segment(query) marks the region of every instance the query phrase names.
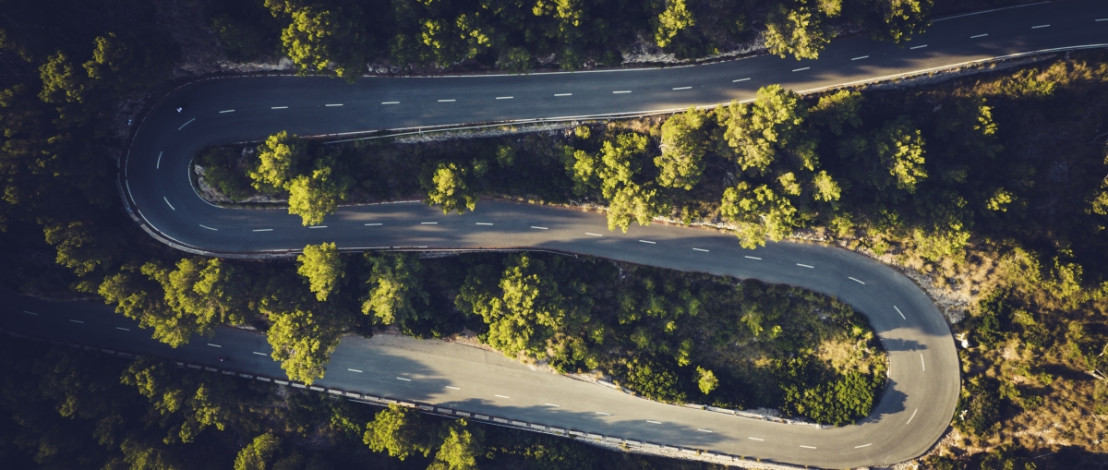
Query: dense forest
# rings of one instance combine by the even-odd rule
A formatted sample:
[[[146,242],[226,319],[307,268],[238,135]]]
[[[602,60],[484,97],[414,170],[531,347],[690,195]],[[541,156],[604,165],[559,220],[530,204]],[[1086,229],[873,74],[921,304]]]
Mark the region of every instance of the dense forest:
[[[811,58],[832,36],[858,32],[900,42],[926,27],[928,13],[1015,3],[1011,1],[846,0],[484,1],[27,1],[0,0],[0,165],[1,286],[37,296],[105,299],[172,345],[226,322],[264,326],[289,375],[311,380],[325,363],[328,343],[309,340],[392,325],[410,334],[441,337],[467,327],[504,351],[563,370],[601,369],[641,394],[665,400],[702,400],[737,407],[767,404],[828,422],[849,422],[869,409],[839,407],[858,393],[871,396],[882,364],[858,316],[828,299],[769,286],[548,256],[475,257],[426,262],[403,254],[338,255],[330,246],[308,247],[295,263],[238,263],[183,256],[149,239],[127,216],[118,195],[116,162],[126,147],[129,120],[191,69],[181,63],[198,53],[189,31],[210,35],[227,61],[272,61],[287,55],[298,71],[355,78],[367,70],[401,73],[612,66],[656,57],[705,58],[763,40],[770,54]],[[1019,70],[923,87],[841,91],[808,98],[769,86],[754,101],[645,121],[582,124],[566,133],[517,133],[497,139],[464,139],[447,155],[440,144],[359,144],[322,156],[316,143],[278,135],[249,162],[211,156],[209,179],[231,196],[282,190],[304,220],[325,215],[339,203],[419,193],[448,210],[466,210],[484,196],[522,196],[556,203],[595,202],[608,206],[613,229],[659,217],[729,224],[747,246],[803,234],[874,254],[917,273],[938,291],[963,295],[952,310],[971,347],[963,352],[964,391],[953,437],[925,462],[939,468],[1077,466],[1088,453],[1105,453],[1106,241],[1108,184],[1105,180],[1105,59],[1093,52]],[[5,360],[3,460],[23,466],[190,467],[201,454],[246,468],[344,465],[349,462],[466,468],[471,454],[481,466],[642,467],[680,465],[577,447],[563,441],[426,418],[400,410],[376,410],[213,376],[183,374],[155,362],[124,363],[14,341],[4,344],[3,357],[38,357],[35,362]],[[758,371],[740,359],[753,345],[783,348],[805,343],[809,348]],[[343,158],[369,151],[383,156],[373,164],[415,177],[382,181]],[[263,172],[267,146],[270,155],[299,155],[305,163],[285,175]],[[832,321],[780,322],[785,309],[836,311]],[[585,272],[606,287],[586,295],[557,281]],[[504,327],[522,320],[542,326],[524,336]],[[849,393],[839,404],[817,400],[827,389]],[[521,298],[546,308],[528,312],[512,306]],[[661,341],[644,343],[646,331],[667,331]],[[715,349],[713,341],[738,343],[738,350]],[[693,319],[719,322],[707,333]],[[833,352],[865,352],[844,362]],[[617,270],[634,271],[627,279],[612,281]],[[383,455],[414,457],[399,464]]]

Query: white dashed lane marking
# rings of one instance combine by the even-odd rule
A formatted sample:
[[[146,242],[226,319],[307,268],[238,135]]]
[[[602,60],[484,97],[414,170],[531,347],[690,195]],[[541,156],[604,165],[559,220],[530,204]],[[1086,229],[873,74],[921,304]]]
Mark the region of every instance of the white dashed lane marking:
[[[160,169],[160,162],[162,158],[164,152],[159,152],[156,162],[156,169]]]
[[[709,429],[699,428],[697,428],[697,431],[705,433],[713,433],[713,431]]]
[[[380,103],[382,104],[380,105],[397,105],[401,103],[398,101],[384,101]]]
[[[531,225],[530,228],[538,230],[546,230],[550,229],[548,227],[540,226],[535,226]]]
[[[251,231],[256,232],[269,232],[275,230],[271,228],[265,228],[263,229],[254,229]]]
[[[449,103],[457,101],[454,99],[440,99],[436,101],[440,103]]]
[[[37,316],[39,315],[38,313],[26,310],[23,310],[23,313],[29,315],[33,316]]]
[[[872,445],[872,443],[866,443],[868,444],[857,445],[859,446],[854,446],[855,449],[858,449],[868,447]]]
[[[422,225],[436,225],[439,223],[436,221],[425,221],[420,223]]]
[[[350,368],[346,369],[351,372],[358,373],[363,373],[363,371],[361,370]]]
[[[324,225],[315,225],[307,227],[310,229],[325,229],[329,227],[325,225]]]
[[[115,329],[118,330],[126,332],[128,332],[131,330],[128,328],[116,326]]]
[[[200,227],[211,231],[218,231],[218,229],[213,227],[207,226],[202,224],[198,224]]]
[[[693,247],[695,248],[692,248],[693,251],[704,252],[709,252],[709,250],[700,248]]]
[[[913,50],[922,49],[928,47],[928,45],[924,44],[925,45],[920,45],[911,47],[908,49]]]
[[[692,87],[690,86],[685,86],[681,87],[674,87],[673,86],[672,91],[680,91],[692,89]]]
[[[738,83],[748,81],[751,79],[748,77],[744,77],[746,78],[736,79],[732,80],[732,83]]]
[[[484,222],[476,222],[475,225],[482,226],[492,226],[493,224],[494,223]]]
[[[273,106],[269,109],[273,110],[277,110],[288,109],[288,106]]]
[[[510,399],[510,397],[505,395],[496,394],[493,396],[500,398],[506,399]]]
[[[446,389],[455,390],[461,390],[461,388],[453,386],[445,386]]]
[[[847,278],[853,281],[862,285],[863,285],[867,284],[865,282],[853,277],[849,277]]]
[[[1052,25],[1048,24],[1043,24],[1045,25],[1040,25],[1032,26],[1031,29],[1041,29],[1048,28]]]
[[[176,210],[175,208],[168,200],[164,195],[163,198],[163,199],[169,208],[174,211]]]
[[[587,236],[598,237],[603,237],[603,235],[601,234],[589,232],[585,232],[585,233]]]
[[[380,222],[376,223],[365,223],[364,226],[382,226],[382,223],[378,223]]]
[[[254,351],[254,352],[251,353],[258,356],[266,357],[267,355],[266,353]]]
[[[637,240],[641,243],[653,245],[657,243],[653,241],[643,240],[639,239],[641,240]]]
[[[975,39],[987,37],[990,34],[984,33],[982,34],[978,34],[970,37],[970,39]]]
[[[925,372],[926,370],[924,356],[922,353],[919,353],[919,355],[921,362],[921,371]]]
[[[560,405],[553,403],[547,402],[543,404],[546,406],[555,407],[560,407]]]
[[[894,305],[895,306],[893,306],[897,313],[901,316],[903,320],[907,320],[905,316],[898,307]]]
[[[557,93],[553,95],[556,97],[565,97],[572,96],[572,93]]]
[[[404,377],[400,377],[398,376],[397,375],[396,380],[400,381],[411,382],[412,380],[412,379]]]
[[[235,111],[234,109],[225,109],[227,110],[222,110],[217,113],[222,114],[224,114],[236,112]]]
[[[509,100],[514,99],[514,96],[501,96],[494,99],[499,100]]]
[[[860,56],[852,58],[851,61],[855,61],[867,59],[869,58],[869,55],[863,55],[865,56]]]
[[[747,259],[760,261],[763,259],[760,257],[758,257],[746,255],[743,257]]]
[[[809,269],[814,269],[814,266],[800,263],[796,263],[797,266]]]
[[[179,132],[181,130],[192,122],[196,120],[196,118],[193,118],[182,124],[178,129]]]
[[[631,92],[631,90],[616,90],[611,93],[615,94],[630,94]]]
[[[325,104],[325,107],[341,107],[344,105],[341,103],[333,103],[329,104]]]
[[[207,346],[215,348],[221,348],[222,346],[218,344],[212,343],[207,343]]]
[[[810,69],[810,67],[800,67],[802,68],[793,69],[792,72],[798,72],[805,71]]]
[[[764,438],[752,437],[748,437],[749,440],[764,442],[765,439]]]
[[[915,408],[912,414],[905,424],[906,425],[910,424],[914,417],[918,411],[918,407],[916,410]]]
[[[70,322],[78,324],[84,324],[85,322],[86,321],[74,319],[70,319]]]
[[[594,413],[601,416],[610,416],[610,413],[598,411],[595,411]]]
[[[652,420],[646,420],[647,423],[659,425],[662,423],[660,421]]]
[[[810,449],[815,450],[813,449],[817,449],[817,447],[805,445],[799,445],[800,448]]]

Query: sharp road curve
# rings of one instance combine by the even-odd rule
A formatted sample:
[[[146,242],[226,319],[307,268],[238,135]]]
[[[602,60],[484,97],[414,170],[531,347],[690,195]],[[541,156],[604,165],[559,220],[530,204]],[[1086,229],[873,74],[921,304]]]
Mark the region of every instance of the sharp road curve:
[[[931,447],[947,428],[958,400],[959,360],[946,322],[925,293],[895,270],[854,253],[827,247],[782,243],[751,251],[741,249],[731,234],[668,226],[632,227],[628,234],[608,232],[602,215],[484,200],[472,214],[448,216],[417,203],[346,207],[317,227],[305,227],[282,210],[224,209],[199,199],[188,177],[190,159],[208,145],[261,139],[281,129],[302,135],[339,135],[386,129],[418,129],[444,125],[636,114],[750,99],[758,87],[778,82],[797,91],[809,91],[1003,57],[1070,48],[1108,47],[1108,1],[1070,0],[936,20],[928,33],[901,47],[857,37],[834,41],[817,61],[798,61],[766,56],[701,66],[510,76],[414,78],[366,78],[352,85],[333,79],[282,77],[216,79],[192,83],[167,96],[142,122],[122,171],[122,185],[133,216],[156,238],[186,251],[228,257],[294,253],[307,244],[334,241],[344,250],[511,248],[550,249],[665,267],[798,285],[841,298],[865,314],[890,354],[889,384],[872,415],[855,425],[831,429],[774,423],[649,402],[601,387],[533,370],[493,354],[459,345],[386,337],[344,340],[320,384],[605,435],[804,465],[843,467],[888,464],[916,457]],[[99,308],[34,302],[20,297],[10,304],[23,313],[4,316],[6,329],[203,362],[227,354],[241,370],[280,376],[262,336],[229,328],[174,351],[155,344],[126,321]]]

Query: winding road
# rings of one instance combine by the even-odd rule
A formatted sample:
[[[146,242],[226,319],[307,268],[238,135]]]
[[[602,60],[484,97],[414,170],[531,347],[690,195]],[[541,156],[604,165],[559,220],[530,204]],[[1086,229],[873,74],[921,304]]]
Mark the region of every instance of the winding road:
[[[152,236],[186,252],[228,257],[282,256],[297,252],[306,244],[334,241],[342,250],[393,249],[419,250],[501,248],[547,249],[665,267],[796,285],[838,297],[865,314],[890,355],[889,384],[871,416],[852,426],[829,428],[782,424],[645,401],[614,390],[534,370],[492,353],[454,344],[391,337],[345,338],[319,384],[593,433],[799,465],[842,467],[890,464],[917,457],[929,449],[947,429],[959,398],[959,362],[948,325],[926,294],[905,276],[873,260],[837,248],[781,242],[755,250],[743,250],[731,234],[672,226],[632,227],[627,233],[607,232],[603,215],[485,200],[471,214],[447,215],[419,203],[343,207],[319,226],[305,227],[283,210],[229,209],[208,204],[197,195],[188,177],[190,158],[205,146],[260,139],[281,129],[302,135],[343,135],[382,129],[414,129],[470,123],[559,120],[577,117],[641,114],[750,99],[758,87],[778,82],[794,90],[807,91],[1052,50],[1108,47],[1108,1],[1070,0],[936,20],[928,32],[902,47],[858,37],[834,41],[817,61],[801,61],[765,56],[708,65],[573,73],[421,78],[366,78],[352,85],[333,79],[284,77],[231,78],[200,81],[176,90],[151,111],[138,130],[122,170],[122,186],[133,216]],[[152,341],[126,321],[103,308],[43,303],[21,298],[10,306],[23,314],[5,316],[3,329],[208,363],[221,355],[232,357],[235,369],[279,377],[262,335],[228,328],[173,351]]]

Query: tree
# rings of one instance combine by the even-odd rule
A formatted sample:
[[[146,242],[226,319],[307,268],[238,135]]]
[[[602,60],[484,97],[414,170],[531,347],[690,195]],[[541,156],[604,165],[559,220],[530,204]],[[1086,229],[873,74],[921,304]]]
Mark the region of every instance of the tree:
[[[721,215],[734,224],[742,247],[750,249],[764,245],[767,238],[775,242],[783,239],[801,224],[801,219],[797,210],[788,199],[776,194],[766,185],[753,187],[744,180],[725,190],[720,209]]]
[[[330,295],[338,288],[339,283],[344,276],[344,265],[335,243],[331,242],[317,245],[305,245],[303,253],[297,256],[298,267],[297,272],[307,280],[311,291],[316,294],[317,301],[326,301]]]
[[[237,287],[241,287],[241,282],[237,272],[233,267],[225,265],[219,258],[195,258],[187,257],[178,261],[173,270],[166,269],[155,263],[148,263],[142,267],[143,273],[160,284],[164,293],[165,304],[175,315],[178,321],[194,325],[194,332],[202,334],[210,334],[216,325],[229,322],[234,323],[244,323],[249,295]]]
[[[386,325],[398,325],[404,328],[407,323],[429,317],[427,292],[423,290],[422,273],[422,266],[414,255],[403,253],[383,253],[379,255],[366,254],[365,258],[371,265],[370,276],[366,283],[369,291],[362,304],[362,314],[373,315],[377,322]]]
[[[85,79],[76,73],[76,68],[62,51],[58,51],[52,55],[39,68],[40,77],[42,82],[42,89],[38,96],[45,102],[53,104],[84,103],[87,85]]]
[[[657,181],[662,187],[677,188],[690,190],[699,182],[704,170],[703,160],[707,139],[703,129],[706,122],[705,112],[690,108],[687,112],[672,115],[661,127],[660,155],[654,158],[654,164],[659,170]]]
[[[431,449],[428,429],[421,423],[418,415],[410,409],[402,407],[394,403],[384,410],[377,413],[373,421],[367,423],[363,441],[370,449],[376,452],[386,451],[390,456],[395,457],[402,461],[413,455],[421,455],[425,457],[430,454]]]
[[[841,186],[825,171],[822,170],[812,178],[812,183],[813,191],[812,196],[814,200],[821,202],[833,202],[838,201],[841,195]]]
[[[712,371],[699,366],[697,367],[698,383],[698,389],[706,396],[716,389],[719,383],[718,379]]]
[[[331,167],[323,166],[314,170],[310,177],[305,175],[297,176],[290,181],[287,188],[288,192],[289,214],[301,216],[303,226],[317,225],[323,222],[326,216],[334,213],[340,202],[346,199],[348,187],[345,179],[337,179],[333,177]]]
[[[927,178],[927,171],[923,168],[924,162],[924,140],[920,130],[911,128],[906,121],[901,120],[890,124],[880,130],[874,142],[876,157],[887,169],[888,174],[892,176],[896,187],[909,193],[914,193],[918,183]]]
[[[823,25],[821,16],[806,6],[799,5],[787,10],[785,5],[779,3],[770,15],[766,19],[765,44],[770,53],[777,55],[783,58],[791,55],[797,59],[816,59],[820,53],[830,41]]]
[[[133,386],[143,396],[147,398],[164,419],[172,420],[175,424],[168,427],[171,434],[165,438],[167,443],[174,441],[185,443],[193,442],[197,436],[207,428],[214,428],[223,432],[231,413],[218,403],[218,394],[213,393],[211,386],[204,382],[182,381],[172,380],[171,375],[161,363],[145,359],[139,359],[131,364],[124,372],[120,380],[123,384]]]
[[[842,135],[845,123],[851,127],[856,128],[862,124],[859,114],[863,100],[863,95],[859,91],[841,90],[837,92],[821,96],[816,106],[811,109],[811,116],[812,120],[825,126],[836,136]]]
[[[683,30],[695,26],[696,21],[691,11],[687,9],[685,0],[664,0],[664,10],[653,21],[655,28],[654,36],[657,46],[663,48],[667,47],[678,34]]]
[[[790,152],[798,159],[802,168],[813,170],[818,162],[814,152],[814,143],[804,139],[801,126],[809,113],[796,93],[786,90],[779,85],[771,85],[759,89],[754,102],[750,104],[733,103],[717,110],[717,117],[723,130],[723,139],[735,153],[735,157],[741,169],[757,175],[764,175],[769,172],[769,167],[781,153]]]
[[[445,436],[439,449],[435,454],[434,461],[428,469],[461,470],[470,470],[478,468],[476,458],[483,452],[483,435],[480,429],[475,429],[471,432],[467,427],[467,422],[462,418],[446,425],[444,431]]]
[[[609,202],[608,221],[609,230],[614,230],[617,226],[626,232],[632,220],[642,225],[648,225],[654,217],[666,212],[667,208],[657,196],[656,190],[636,181],[640,174],[642,161],[648,145],[648,137],[634,133],[624,133],[616,136],[615,141],[604,141],[599,153],[594,155],[581,150],[574,151],[568,162],[579,191],[599,186],[602,197]]]
[[[267,470],[275,457],[281,449],[281,439],[269,431],[265,433],[257,436],[252,441],[240,450],[235,459],[234,464],[234,470]]]
[[[875,3],[875,14],[877,18],[874,22],[883,25],[886,29],[875,29],[874,35],[879,39],[891,40],[896,43],[901,44],[910,41],[913,35],[923,33],[930,24],[928,19],[934,0],[880,0]]]
[[[262,192],[275,192],[286,188],[290,181],[296,174],[304,153],[304,146],[300,139],[286,131],[281,131],[270,136],[258,147],[257,151],[259,160],[257,166],[248,173],[254,188]]]
[[[334,325],[308,311],[299,309],[287,312],[280,312],[272,310],[263,299],[261,311],[269,317],[272,323],[267,333],[267,340],[273,350],[272,358],[281,362],[281,366],[291,380],[311,384],[315,379],[323,377],[331,354],[338,345],[341,331]]]
[[[444,214],[454,211],[464,213],[467,209],[471,211],[475,209],[477,199],[475,195],[470,193],[466,180],[467,172],[456,163],[439,163],[433,174],[429,184],[425,183],[424,187],[427,192],[427,203],[432,205],[437,204],[441,205]]]
[[[332,2],[326,6],[317,4],[310,0],[265,0],[265,5],[275,17],[287,17],[289,21],[280,38],[289,58],[304,72],[319,72],[331,70],[338,76],[354,82],[366,69],[365,51],[369,50],[368,45],[369,34],[361,29],[358,20],[364,17],[357,3],[347,2],[337,5]]]

